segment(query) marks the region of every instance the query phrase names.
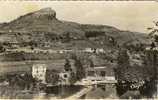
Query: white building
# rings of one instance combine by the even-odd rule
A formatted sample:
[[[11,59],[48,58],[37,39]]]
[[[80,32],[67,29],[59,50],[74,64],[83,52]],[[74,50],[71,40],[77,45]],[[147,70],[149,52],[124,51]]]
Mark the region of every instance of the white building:
[[[104,49],[102,48],[97,48],[96,51],[96,53],[105,53]]]
[[[85,52],[94,53],[94,52],[97,53],[104,53],[105,52],[103,48],[85,48],[84,52],[85,50]]]
[[[32,70],[32,74],[33,78],[35,78],[41,81],[43,82],[41,83],[45,83],[46,79],[46,69],[47,69],[45,64],[35,64],[34,66],[33,64]]]
[[[85,48],[84,52],[85,51],[86,52],[93,53],[95,51],[91,48]]]
[[[59,77],[61,81],[61,83],[59,84],[65,85],[69,85],[70,83],[70,76],[71,78],[70,72],[61,72],[60,74],[59,72]]]

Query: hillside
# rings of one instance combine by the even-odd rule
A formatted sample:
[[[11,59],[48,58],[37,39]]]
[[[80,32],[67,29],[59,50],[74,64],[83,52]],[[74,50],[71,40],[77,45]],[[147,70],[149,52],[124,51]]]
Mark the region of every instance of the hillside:
[[[49,8],[44,8],[46,9],[42,9],[38,11],[27,14],[23,16],[21,16],[18,18],[2,26],[1,29],[6,31],[7,30],[11,30],[16,32],[16,31],[28,33],[31,32],[49,32],[56,34],[61,34],[65,32],[79,33],[80,35],[83,34],[83,31],[79,30],[78,27],[74,26],[75,25],[70,26],[66,24],[61,21],[59,21],[56,17],[56,12],[53,10]]]
[[[119,44],[129,43],[136,42],[141,43],[145,43],[147,39],[146,40],[146,35],[145,35],[141,33],[125,31],[120,30],[114,27],[103,25],[88,25],[76,23],[75,22],[61,21],[56,18],[56,12],[50,8],[45,8],[38,11],[32,12],[22,16],[8,23],[2,24],[0,26],[0,31],[1,35],[0,38],[0,42],[9,42],[20,43],[33,41],[45,43],[46,42],[54,43],[54,40],[60,41],[63,39],[67,38],[67,36],[68,34],[72,41],[73,40],[83,40],[85,45],[88,44],[95,46],[99,44],[92,40],[93,41],[88,41],[87,38],[100,37],[102,36],[104,37],[106,36],[111,37]],[[101,41],[104,40],[99,38],[98,41]]]
[[[90,32],[98,32],[102,33],[100,32],[104,33],[103,35],[111,36],[112,37],[120,44],[127,43],[132,42],[130,43],[134,42],[141,43],[145,43],[149,42],[147,40],[147,35],[143,33],[133,32],[120,30],[114,27],[105,25],[94,25],[86,24],[88,25],[83,24],[82,26],[81,24],[81,28],[87,33],[88,32],[92,33]]]

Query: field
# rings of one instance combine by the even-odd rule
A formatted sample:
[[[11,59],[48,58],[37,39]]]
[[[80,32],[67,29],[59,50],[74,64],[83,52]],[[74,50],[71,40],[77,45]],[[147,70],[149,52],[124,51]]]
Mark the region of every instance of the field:
[[[46,60],[48,61],[44,60],[37,60],[35,61],[21,61],[7,62],[1,62],[0,65],[0,74],[8,73],[21,72],[25,71],[26,72],[31,72],[33,64],[46,64],[47,68],[48,69],[63,70],[64,66],[65,60]]]

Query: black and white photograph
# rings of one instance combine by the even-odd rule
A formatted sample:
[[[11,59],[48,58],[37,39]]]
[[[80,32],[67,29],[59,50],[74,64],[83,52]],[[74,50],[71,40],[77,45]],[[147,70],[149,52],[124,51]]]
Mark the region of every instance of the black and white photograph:
[[[21,0],[9,1],[11,0],[2,0],[0,3],[0,99],[27,99],[34,100],[39,99],[44,100],[65,99],[63,100],[90,99],[119,99],[142,99],[146,100],[151,99],[158,100],[158,2],[154,1],[56,1],[42,0],[44,1],[37,0],[33,1]]]

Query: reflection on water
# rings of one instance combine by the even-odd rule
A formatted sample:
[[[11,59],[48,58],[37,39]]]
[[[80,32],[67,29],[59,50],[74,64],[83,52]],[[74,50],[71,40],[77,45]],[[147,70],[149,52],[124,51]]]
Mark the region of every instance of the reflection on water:
[[[37,94],[34,94],[33,98],[36,99],[58,99],[56,98],[61,99],[62,99],[72,95],[77,92],[84,87],[82,86],[76,86],[73,85],[69,86],[59,86],[47,87],[45,91],[46,92],[41,92]]]
[[[72,95],[77,92],[84,87],[82,86],[54,86],[52,87],[47,87],[45,90],[45,91],[36,92],[24,90],[19,90],[7,87],[0,87],[0,99],[36,99],[34,100],[39,99],[49,99],[62,98],[60,99],[65,98]]]
[[[65,98],[72,95],[77,92],[84,87],[82,86],[76,86],[72,85],[70,86],[59,86],[47,87],[46,92],[45,90],[46,93],[45,98],[48,99],[54,97],[61,98]]]

